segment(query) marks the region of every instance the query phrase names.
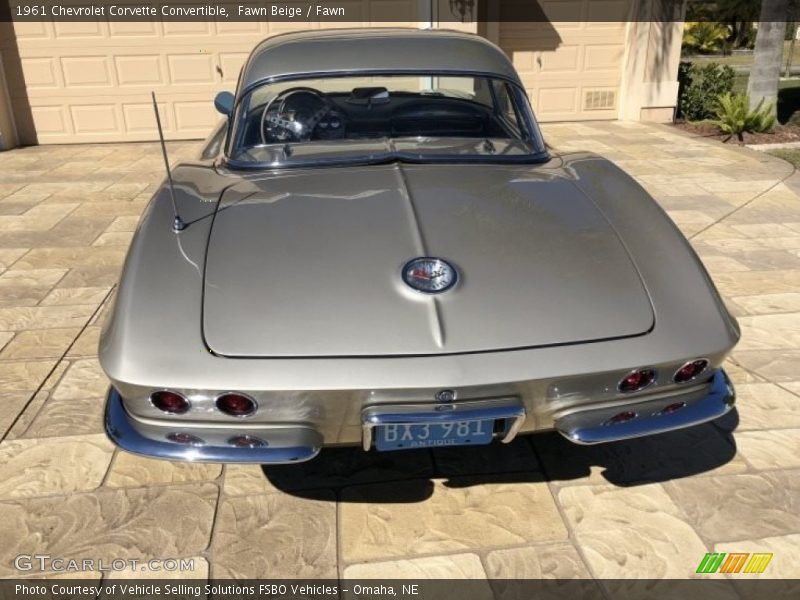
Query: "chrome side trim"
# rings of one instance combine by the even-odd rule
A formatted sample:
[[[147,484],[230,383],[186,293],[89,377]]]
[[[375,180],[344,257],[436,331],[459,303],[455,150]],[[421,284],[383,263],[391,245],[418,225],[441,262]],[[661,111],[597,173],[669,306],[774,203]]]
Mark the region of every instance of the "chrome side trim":
[[[513,440],[521,428],[526,418],[526,411],[523,404],[517,397],[438,404],[419,404],[385,405],[368,407],[362,410],[362,445],[365,452],[371,449],[373,438],[373,430],[376,426],[390,424],[434,423],[498,419],[510,419],[511,423],[501,442],[508,443]]]
[[[684,395],[679,394],[638,403],[634,401],[611,408],[589,409],[571,413],[555,421],[555,429],[572,442],[584,445],[623,440],[671,431],[696,425],[721,417],[731,409],[735,402],[735,392],[732,384],[722,368],[715,370],[706,395],[693,400],[686,400]],[[621,410],[638,412],[638,417],[628,422],[609,424],[608,419]],[[668,405],[684,401],[686,406],[666,415],[661,412]]]
[[[251,435],[268,443],[263,447],[236,447],[225,444],[220,435],[231,436],[231,431],[218,427],[194,427],[185,422],[175,421],[156,425],[139,423],[126,412],[119,392],[111,386],[107,398],[105,416],[105,430],[111,441],[124,450],[135,454],[164,459],[197,462],[276,464],[303,462],[315,458],[322,446],[322,436],[316,430],[302,425],[292,426],[281,425],[274,427],[265,426],[244,430],[239,427],[232,431],[238,435]],[[204,445],[182,444],[168,441],[166,436],[177,431],[183,431],[204,440]]]

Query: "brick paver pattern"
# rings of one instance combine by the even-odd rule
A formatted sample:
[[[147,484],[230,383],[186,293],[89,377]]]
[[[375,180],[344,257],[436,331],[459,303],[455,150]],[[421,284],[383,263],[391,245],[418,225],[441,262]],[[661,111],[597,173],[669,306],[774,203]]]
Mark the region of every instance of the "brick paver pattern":
[[[649,190],[692,242],[741,325],[744,337],[726,365],[739,393],[739,414],[690,430],[601,447],[577,447],[551,433],[517,439],[512,445],[377,455],[354,449],[326,450],[316,461],[289,467],[194,465],[142,459],[115,449],[103,435],[102,412],[107,383],[95,357],[99,331],[140,213],[164,176],[156,143],[33,147],[0,153],[0,460],[0,577],[15,577],[14,556],[37,553],[66,558],[195,558],[195,576],[236,577],[538,577],[690,577],[706,552],[774,552],[764,577],[800,577],[800,352],[800,199],[793,190],[791,165],[771,157],[687,136],[663,126],[615,122],[545,125],[547,142],[560,151],[592,150],[613,160]],[[195,154],[198,143],[169,143],[172,162]]]

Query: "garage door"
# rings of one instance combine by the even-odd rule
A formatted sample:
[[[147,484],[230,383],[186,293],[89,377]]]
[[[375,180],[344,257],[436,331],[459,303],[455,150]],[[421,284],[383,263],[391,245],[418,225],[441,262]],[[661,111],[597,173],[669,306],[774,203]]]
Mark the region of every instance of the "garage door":
[[[40,144],[152,140],[156,132],[149,90],[157,93],[166,138],[173,139],[204,138],[220,116],[213,109],[213,96],[220,90],[233,89],[242,64],[255,44],[266,37],[295,29],[309,29],[309,23],[267,22],[34,22],[14,24],[24,81],[9,90],[13,106],[29,105],[37,140]],[[408,23],[394,21],[392,25],[417,26],[419,0],[361,0],[366,21],[350,24],[331,24],[335,27],[381,25],[381,15],[408,14]]]
[[[586,16],[586,22],[559,22],[557,12],[550,10],[557,2],[542,3],[553,22],[536,23],[514,22],[500,22],[499,44],[512,59],[525,85],[540,121],[617,119],[619,88],[622,74],[627,24],[625,19],[630,6],[629,0],[598,2],[594,0],[582,0],[582,14]],[[599,22],[596,18],[619,18],[614,22]],[[570,11],[575,11],[575,3],[570,3]],[[602,10],[602,14],[593,14],[598,10]]]

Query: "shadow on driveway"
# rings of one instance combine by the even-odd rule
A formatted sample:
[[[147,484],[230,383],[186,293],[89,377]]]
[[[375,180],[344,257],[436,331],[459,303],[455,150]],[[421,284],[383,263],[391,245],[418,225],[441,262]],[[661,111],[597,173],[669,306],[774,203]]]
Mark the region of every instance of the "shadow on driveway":
[[[326,448],[314,460],[296,465],[262,466],[265,477],[279,490],[300,497],[318,497],[311,492],[322,488],[338,490],[355,485],[405,482],[398,486],[384,485],[369,486],[368,500],[375,503],[411,503],[425,501],[434,491],[433,479],[444,479],[446,487],[461,488],[496,482],[542,482],[609,483],[623,487],[640,485],[694,476],[723,466],[736,456],[736,444],[732,433],[738,423],[738,415],[735,410],[721,419],[691,428],[644,438],[591,446],[581,446],[571,443],[555,431],[520,437],[507,446],[496,442],[489,446],[403,451],[389,453],[365,452],[356,447]],[[340,502],[359,496],[336,494]]]

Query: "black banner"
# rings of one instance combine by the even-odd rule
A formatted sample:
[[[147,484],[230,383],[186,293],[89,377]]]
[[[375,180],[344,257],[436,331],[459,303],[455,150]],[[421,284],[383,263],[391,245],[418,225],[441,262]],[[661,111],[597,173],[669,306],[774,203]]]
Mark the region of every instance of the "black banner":
[[[796,599],[800,593],[800,580],[755,579],[750,574],[730,578],[720,576],[681,580],[561,580],[555,579],[525,580],[511,579],[465,580],[364,579],[320,580],[190,580],[131,580],[107,578],[102,581],[88,579],[10,580],[0,581],[0,598],[20,600],[145,600],[164,599],[187,600],[430,600],[452,599],[457,600],[610,600],[685,600],[699,598],[706,600],[781,600]]]
[[[0,0],[0,20],[73,22],[80,21],[248,21],[295,22],[299,24],[328,23],[383,24],[416,22],[420,23],[527,22],[563,21],[567,22],[681,21],[685,18],[684,0],[588,0],[568,2],[542,2],[535,0],[414,0],[387,2],[376,0],[320,0],[316,1],[290,0],[221,0],[8,0],[7,10],[2,10],[6,0]]]

